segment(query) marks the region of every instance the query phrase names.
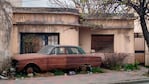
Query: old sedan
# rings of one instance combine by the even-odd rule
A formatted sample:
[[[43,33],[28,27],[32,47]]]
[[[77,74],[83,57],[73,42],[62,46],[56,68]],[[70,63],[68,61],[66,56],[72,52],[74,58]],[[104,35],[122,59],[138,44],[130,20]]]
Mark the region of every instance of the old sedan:
[[[26,54],[22,54],[12,57],[13,61],[12,61],[14,66],[16,67],[17,71],[23,71],[27,73],[31,71],[33,72],[46,71],[56,69],[77,69],[81,67],[83,65],[90,65],[95,67],[100,66],[101,62],[101,57],[97,56],[90,55],[86,55],[82,48],[81,48],[77,46],[68,46],[52,45],[46,45],[48,46],[44,46],[38,53]]]

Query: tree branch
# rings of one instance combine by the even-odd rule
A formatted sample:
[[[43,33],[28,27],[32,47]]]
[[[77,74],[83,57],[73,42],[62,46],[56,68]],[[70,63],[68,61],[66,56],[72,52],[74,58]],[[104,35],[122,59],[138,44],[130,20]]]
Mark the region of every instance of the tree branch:
[[[142,3],[142,7],[144,7],[146,2],[146,0],[144,0],[140,3]]]
[[[149,1],[148,1],[145,6],[147,9],[148,11],[149,9]]]
[[[147,2],[146,3],[144,8],[145,10],[146,16],[149,17],[148,12],[149,14],[149,1]]]
[[[139,4],[137,7],[137,5],[132,3],[131,0],[128,0],[126,4],[129,6],[133,7],[133,8],[139,15],[140,11]]]

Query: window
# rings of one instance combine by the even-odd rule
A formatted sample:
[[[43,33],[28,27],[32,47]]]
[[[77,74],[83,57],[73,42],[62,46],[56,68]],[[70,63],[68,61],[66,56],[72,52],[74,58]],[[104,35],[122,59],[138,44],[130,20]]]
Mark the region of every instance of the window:
[[[59,44],[59,34],[57,33],[21,33],[21,48],[20,46],[21,53],[20,51],[21,54],[26,53],[35,53],[39,51],[43,46],[48,45],[52,45]]]
[[[66,48],[62,47],[58,47],[53,49],[51,54],[68,54],[68,50]]]
[[[141,33],[135,33],[134,36],[136,38],[143,38],[143,34]]]
[[[72,54],[80,54],[79,50],[76,48],[70,48],[72,52]]]

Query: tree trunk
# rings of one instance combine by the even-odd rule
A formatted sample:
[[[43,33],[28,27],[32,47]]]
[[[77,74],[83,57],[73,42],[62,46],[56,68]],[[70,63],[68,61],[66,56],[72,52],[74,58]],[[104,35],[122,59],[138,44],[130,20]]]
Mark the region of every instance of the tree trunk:
[[[144,16],[140,16],[140,22],[143,33],[145,39],[148,47],[149,49],[149,34],[146,23],[145,18]]]
[[[11,4],[7,2],[4,0],[0,0],[0,71],[2,71],[6,66],[7,68],[7,66],[6,62],[7,64],[6,58],[7,60],[10,56],[10,52],[9,47],[10,37],[12,25],[11,19],[12,13],[12,8]]]

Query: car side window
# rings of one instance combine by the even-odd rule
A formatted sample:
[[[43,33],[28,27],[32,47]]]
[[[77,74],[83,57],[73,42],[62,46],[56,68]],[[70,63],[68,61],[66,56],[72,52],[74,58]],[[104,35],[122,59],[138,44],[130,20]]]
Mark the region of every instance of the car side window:
[[[81,54],[78,48],[69,48],[71,51],[72,52],[68,54]]]
[[[68,54],[68,50],[66,48],[62,47],[57,47],[52,50],[51,54],[60,54],[58,55],[63,54]]]

